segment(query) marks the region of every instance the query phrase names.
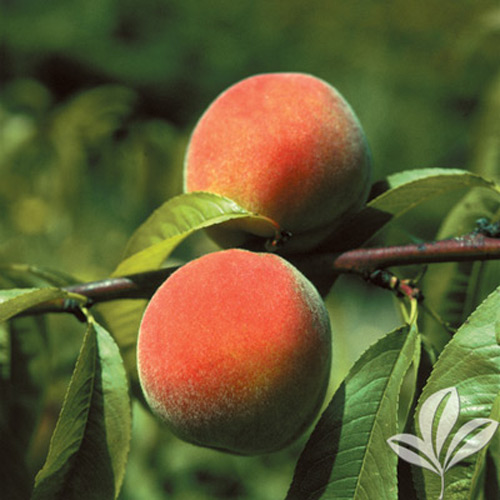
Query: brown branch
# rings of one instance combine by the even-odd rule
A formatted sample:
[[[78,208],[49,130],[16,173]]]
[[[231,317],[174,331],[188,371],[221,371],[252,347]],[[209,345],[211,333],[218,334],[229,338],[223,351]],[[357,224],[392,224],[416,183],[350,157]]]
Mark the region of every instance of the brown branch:
[[[347,273],[364,273],[393,266],[399,266],[432,263],[500,259],[500,239],[488,237],[482,234],[473,233],[462,237],[426,243],[378,248],[351,250],[337,256],[333,261],[333,269],[338,272]]]
[[[110,278],[92,282],[70,285],[62,288],[67,292],[85,297],[86,299],[85,307],[89,308],[96,304],[115,300],[132,299],[149,299],[157,289],[178,267],[172,267],[122,277]],[[80,318],[80,304],[77,300],[57,299],[52,301],[35,306],[20,313],[19,316],[66,312],[74,314]]]
[[[376,248],[364,248],[347,251],[340,254],[321,254],[298,257],[290,260],[314,282],[318,279],[331,284],[337,275],[344,273],[353,273],[368,277],[376,271],[393,266],[400,266],[433,263],[500,259],[500,239],[486,236],[481,233],[472,233],[462,237],[426,243]],[[87,298],[86,306],[90,307],[95,304],[114,300],[129,299],[149,299],[164,280],[179,267],[170,267],[165,269],[98,281],[68,286],[63,289],[69,292],[81,295]],[[78,304],[65,300],[43,304],[23,312],[23,315],[41,314],[51,312],[70,312],[74,314]]]
[[[171,267],[163,269],[136,274],[122,277],[110,278],[104,280],[68,286],[64,290],[77,294],[85,296],[89,301],[88,305],[92,305],[100,302],[124,299],[149,299],[160,285],[179,267]]]

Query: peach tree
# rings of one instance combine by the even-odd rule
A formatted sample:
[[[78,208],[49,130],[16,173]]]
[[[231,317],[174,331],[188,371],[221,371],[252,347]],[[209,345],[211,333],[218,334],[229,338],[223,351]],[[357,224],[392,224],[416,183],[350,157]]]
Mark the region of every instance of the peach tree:
[[[500,300],[495,260],[500,259],[500,188],[494,181],[464,170],[441,168],[401,171],[371,185],[369,148],[355,113],[333,87],[307,74],[270,74],[249,78],[223,93],[202,116],[191,138],[185,161],[185,193],[164,202],[132,235],[114,272],[104,280],[82,283],[58,272],[21,265],[3,265],[0,274],[0,365],[2,458],[2,493],[8,498],[117,498],[124,480],[131,439],[133,399],[154,411],[179,438],[226,452],[249,455],[270,452],[287,446],[305,432],[310,434],[291,477],[287,499],[354,498],[498,498],[500,479],[500,437],[496,431],[500,417]],[[341,274],[351,274],[393,294],[401,313],[401,326],[382,336],[360,356],[321,411],[332,353],[336,348],[328,326],[337,320],[322,303]],[[38,425],[49,362],[46,352],[47,314],[70,314],[87,327],[52,435],[45,463],[33,478],[25,464]],[[435,241],[382,246],[390,224],[427,201],[461,190],[467,193],[446,213]],[[169,256],[185,239],[204,230],[225,248],[180,265],[170,265]],[[449,262],[445,272],[432,276],[432,263]]]

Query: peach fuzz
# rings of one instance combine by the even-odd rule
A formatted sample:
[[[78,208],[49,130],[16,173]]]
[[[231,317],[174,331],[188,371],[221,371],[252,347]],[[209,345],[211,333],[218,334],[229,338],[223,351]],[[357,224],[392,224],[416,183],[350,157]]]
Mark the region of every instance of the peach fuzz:
[[[329,377],[331,357],[331,339],[329,318],[323,302],[315,288],[300,272],[279,256],[233,249],[211,253],[190,262],[171,275],[157,291],[148,305],[141,323],[138,341],[138,372],[144,395],[153,412],[166,422],[174,434],[188,442],[241,455],[260,454],[280,450],[298,438],[313,421],[322,405]]]
[[[353,110],[335,88],[317,77],[300,73],[270,73],[250,77],[230,87],[211,104],[196,124],[188,145],[184,165],[184,188],[186,192],[206,191],[229,197],[246,209],[273,219],[284,229],[293,234],[284,251],[305,251],[315,247],[323,239],[331,233],[346,214],[359,210],[366,201],[371,181],[371,163],[369,149],[361,126]],[[214,232],[216,241],[225,247],[245,244],[246,232],[267,236],[243,219],[218,226]]]

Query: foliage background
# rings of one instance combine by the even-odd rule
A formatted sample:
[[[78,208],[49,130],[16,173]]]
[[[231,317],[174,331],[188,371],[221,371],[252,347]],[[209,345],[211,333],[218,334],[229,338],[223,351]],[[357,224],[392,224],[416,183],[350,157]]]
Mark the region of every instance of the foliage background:
[[[399,170],[428,167],[459,167],[492,172],[499,158],[500,70],[500,8],[497,0],[391,1],[360,0],[355,2],[253,0],[204,2],[192,0],[80,0],[68,1],[6,0],[0,6],[0,262],[24,262],[69,273],[84,281],[106,277],[118,262],[128,236],[161,203],[182,190],[181,174],[184,150],[194,124],[211,100],[235,81],[259,72],[300,71],[312,73],[334,84],[353,106],[364,126],[374,157],[374,181]],[[280,453],[258,458],[239,458],[193,447],[175,440],[138,405],[134,409],[134,439],[122,499],[283,498],[303,441]],[[355,359],[373,340],[399,323],[389,295],[348,279],[341,279],[327,299],[332,318],[336,345],[331,390],[337,385]],[[35,473],[43,462],[49,438],[83,332],[72,318],[50,318],[54,368],[40,431],[35,440],[30,465]],[[387,241],[405,242],[412,238],[432,238],[453,199],[429,204],[391,230]],[[183,261],[214,248],[199,234],[180,247],[173,258]]]

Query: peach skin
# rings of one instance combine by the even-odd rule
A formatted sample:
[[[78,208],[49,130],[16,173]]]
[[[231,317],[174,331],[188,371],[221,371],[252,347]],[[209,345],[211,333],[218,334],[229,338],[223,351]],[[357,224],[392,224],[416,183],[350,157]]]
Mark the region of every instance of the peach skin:
[[[292,235],[282,252],[307,251],[317,246],[326,236],[330,235],[343,217],[361,208],[366,200],[371,182],[371,163],[369,150],[363,130],[353,110],[336,89],[321,79],[303,73],[270,73],[250,77],[232,86],[215,99],[198,121],[191,136],[184,161],[184,188],[186,192],[207,191],[231,198],[247,210],[271,218]],[[245,219],[216,226],[210,233],[222,247],[243,246],[251,233],[269,237],[273,234],[263,234]]]
[[[323,302],[313,285],[296,269],[281,257],[267,253],[256,253],[240,249],[229,249],[208,254],[184,265],[162,284],[148,305],[142,320],[138,340],[138,372],[144,395],[153,412],[165,421],[174,434],[188,442],[241,455],[254,455],[280,450],[298,438],[310,425],[320,410],[328,383],[331,359],[331,338],[329,318]]]

